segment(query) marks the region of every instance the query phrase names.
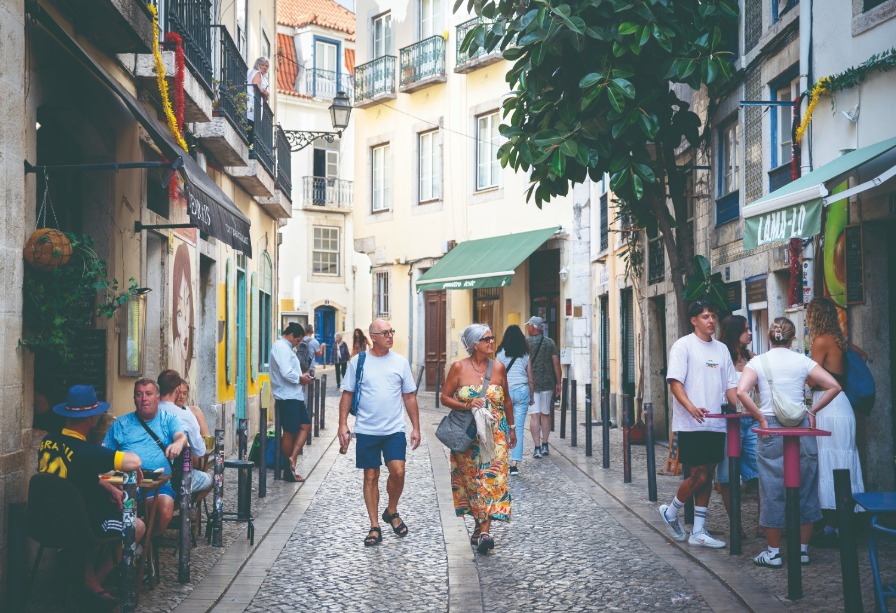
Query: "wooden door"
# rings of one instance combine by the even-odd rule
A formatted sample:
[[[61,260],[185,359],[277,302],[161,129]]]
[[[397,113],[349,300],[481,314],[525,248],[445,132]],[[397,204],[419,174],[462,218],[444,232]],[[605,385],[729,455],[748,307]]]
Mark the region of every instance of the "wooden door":
[[[446,340],[445,336],[446,324],[446,290],[424,292],[425,299],[425,384],[428,389],[435,389],[437,369],[442,371],[442,381],[444,381],[444,367],[446,359]]]

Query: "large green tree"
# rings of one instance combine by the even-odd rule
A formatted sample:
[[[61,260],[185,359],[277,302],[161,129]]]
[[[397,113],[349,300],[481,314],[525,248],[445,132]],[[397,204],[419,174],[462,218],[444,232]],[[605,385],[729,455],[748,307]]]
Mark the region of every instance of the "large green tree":
[[[737,0],[467,0],[467,9],[482,17],[482,24],[471,31],[463,43],[469,48],[501,49],[505,59],[515,62],[505,77],[513,93],[503,102],[504,122],[500,131],[507,140],[498,152],[503,165],[530,172],[532,183],[526,195],[539,206],[554,196],[567,194],[571,184],[610,175],[611,188],[627,213],[652,237],[661,231],[677,296],[683,296],[688,268],[693,260],[693,238],[688,224],[685,173],[690,169],[679,166],[676,158],[684,141],[697,148],[701,140],[701,119],[675,93],[672,84],[681,83],[695,90],[725,81],[731,76],[731,40],[737,40]],[[679,299],[679,322],[686,322],[684,302]],[[466,1],[457,0],[455,11]]]

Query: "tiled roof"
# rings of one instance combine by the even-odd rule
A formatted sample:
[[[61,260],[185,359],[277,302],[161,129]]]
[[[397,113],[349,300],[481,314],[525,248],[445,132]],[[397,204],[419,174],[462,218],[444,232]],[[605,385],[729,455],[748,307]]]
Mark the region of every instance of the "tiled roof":
[[[277,33],[277,91],[282,92],[291,93],[295,92],[295,84],[298,72],[298,66],[293,39],[290,35]]]
[[[279,24],[294,27],[301,27],[312,24],[338,31],[347,33],[350,40],[354,40],[355,28],[355,14],[332,0],[278,0],[277,7],[278,11],[277,20]]]

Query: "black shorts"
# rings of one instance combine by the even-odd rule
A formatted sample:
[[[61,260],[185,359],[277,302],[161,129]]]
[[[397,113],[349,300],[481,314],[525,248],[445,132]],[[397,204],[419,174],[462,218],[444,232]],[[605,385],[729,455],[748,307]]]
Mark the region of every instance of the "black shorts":
[[[724,432],[710,431],[692,431],[688,432],[678,432],[679,463],[691,467],[717,464],[724,459],[726,436]]]
[[[295,433],[299,431],[301,425],[310,425],[311,421],[306,408],[304,401],[293,399],[287,400],[275,400],[275,410],[279,408],[280,416],[280,423],[284,432]]]

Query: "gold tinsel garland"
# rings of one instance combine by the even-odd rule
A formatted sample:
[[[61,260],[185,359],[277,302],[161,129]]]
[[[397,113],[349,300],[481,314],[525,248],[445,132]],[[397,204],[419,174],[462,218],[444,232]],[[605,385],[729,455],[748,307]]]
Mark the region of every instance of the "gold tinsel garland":
[[[167,121],[169,129],[179,145],[186,151],[189,151],[188,146],[183,137],[174,114],[169,96],[168,87],[165,70],[159,44],[159,35],[158,14],[155,6],[149,3],[148,7],[153,17],[153,53],[158,85],[162,101],[163,108]]]

